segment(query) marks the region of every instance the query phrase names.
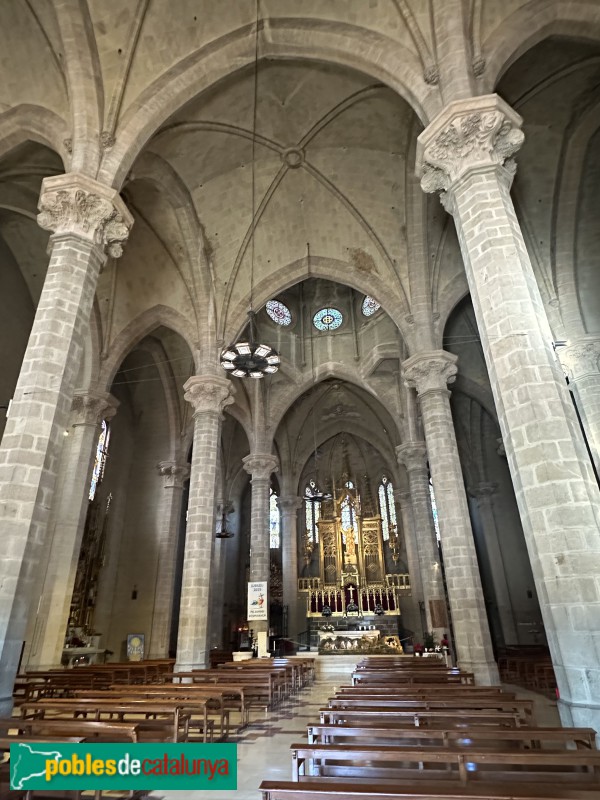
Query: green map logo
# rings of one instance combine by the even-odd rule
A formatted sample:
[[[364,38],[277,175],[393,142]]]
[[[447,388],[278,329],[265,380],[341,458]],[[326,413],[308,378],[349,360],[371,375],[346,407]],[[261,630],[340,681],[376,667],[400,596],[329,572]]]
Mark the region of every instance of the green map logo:
[[[44,745],[34,747],[27,744],[19,744],[11,746],[10,775],[10,789],[15,790],[26,790],[36,788],[29,782],[38,778],[44,778],[44,786],[48,785],[45,779],[48,762],[57,763],[61,756],[61,752],[54,750],[39,749]]]
[[[10,789],[23,791],[44,789],[49,790],[151,790],[166,789],[233,790],[237,789],[237,746],[231,743],[217,744],[192,743],[81,744],[44,743],[36,744],[17,743],[10,746]]]

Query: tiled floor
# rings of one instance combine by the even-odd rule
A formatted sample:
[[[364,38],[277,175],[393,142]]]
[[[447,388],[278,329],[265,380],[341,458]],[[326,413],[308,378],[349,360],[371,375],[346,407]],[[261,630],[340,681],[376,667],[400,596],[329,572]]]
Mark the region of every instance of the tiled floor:
[[[153,797],[168,800],[183,798],[190,800],[260,800],[261,795],[257,788],[263,780],[291,780],[291,759],[289,749],[292,743],[306,741],[306,727],[308,723],[318,721],[318,711],[335,691],[336,686],[349,684],[348,675],[328,675],[326,680],[321,680],[284,704],[266,717],[263,712],[254,711],[251,718],[252,724],[239,735],[232,738],[238,745],[238,790],[234,792],[206,791],[177,791],[156,793]],[[560,725],[556,704],[540,695],[525,690],[520,687],[506,685],[505,690],[516,692],[518,696],[534,700],[536,722],[540,725]]]
[[[334,676],[318,682],[308,689],[303,690],[299,695],[288,700],[274,711],[265,716],[264,712],[254,711],[251,716],[251,725],[230,740],[238,743],[238,789],[234,792],[206,791],[189,792],[177,791],[156,793],[153,797],[169,800],[183,799],[196,800],[203,798],[210,800],[260,800],[261,795],[257,788],[263,780],[291,780],[291,767],[290,744],[297,742],[306,742],[306,728],[309,723],[318,721],[318,711],[335,691],[336,686],[349,684],[348,676]]]

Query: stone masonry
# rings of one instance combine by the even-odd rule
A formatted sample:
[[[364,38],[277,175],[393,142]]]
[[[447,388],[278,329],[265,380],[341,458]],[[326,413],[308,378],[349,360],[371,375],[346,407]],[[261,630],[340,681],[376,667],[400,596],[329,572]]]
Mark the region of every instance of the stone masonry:
[[[298,511],[303,505],[302,499],[294,495],[286,495],[278,498],[278,506],[281,511],[281,541],[283,596],[283,602],[288,608],[288,637],[295,641],[299,632],[305,629],[305,625],[304,614],[299,619],[299,610],[304,611],[301,601],[298,595],[298,543],[297,539],[298,519]]]
[[[413,517],[415,521],[416,541],[424,596],[427,625],[428,631],[433,632],[438,643],[448,631],[445,595],[440,561],[431,506],[427,465],[427,450],[424,442],[408,442],[396,448],[397,460],[406,467],[408,476],[412,503]]]
[[[0,451],[0,526],[4,542],[3,577],[0,588],[0,713],[7,714],[12,707],[12,687],[28,617],[33,582],[37,580],[39,560],[45,537],[57,473],[57,466],[70,411],[82,350],[84,332],[88,325],[99,272],[108,254],[117,258],[133,221],[117,193],[82,175],[68,174],[45,180],[40,201],[39,225],[52,231],[50,263],[21,370]]]
[[[210,576],[215,540],[217,463],[222,414],[225,407],[233,402],[230,392],[230,383],[226,378],[212,374],[192,376],[185,384],[185,398],[194,407],[194,436],[190,480],[190,487],[180,608],[176,670],[183,671],[207,667],[209,662],[210,600]]]
[[[473,673],[481,684],[495,684],[499,682],[497,667],[494,660],[479,571],[450,407],[447,383],[454,380],[457,370],[455,357],[444,351],[414,355],[403,363],[403,377],[409,387],[416,388],[420,403],[429,460],[439,517],[441,542],[459,666]]]
[[[154,608],[148,648],[148,658],[168,658],[169,643],[174,597],[178,535],[181,516],[182,497],[185,481],[190,477],[190,465],[174,460],[167,460],[157,463],[157,469],[164,481],[164,492],[157,510],[160,520],[160,536],[158,548],[158,561],[160,565],[154,590]]]
[[[417,161],[425,191],[443,190],[444,207],[454,216],[491,384],[524,530],[561,698],[560,706],[563,723],[600,728],[600,668],[597,654],[600,648],[600,496],[553,345],[550,329],[510,194],[515,165],[511,158],[523,142],[520,117],[495,94],[450,104],[420,136]]]
[[[118,401],[106,392],[76,393],[73,399],[69,429],[61,456],[61,469],[56,491],[56,500],[50,519],[44,562],[44,573],[28,664],[30,668],[43,669],[58,668],[61,662],[84,527],[89,501],[89,489],[97,442],[102,420],[110,421],[117,412]]]
[[[270,573],[270,537],[269,514],[269,499],[271,475],[278,470],[279,464],[277,457],[267,453],[253,453],[243,459],[243,468],[251,475],[252,497],[251,504],[250,569],[249,581],[267,581],[267,589]],[[260,632],[269,632],[269,619],[265,621],[250,621],[250,626],[256,634]],[[270,602],[269,594],[266,603]]]

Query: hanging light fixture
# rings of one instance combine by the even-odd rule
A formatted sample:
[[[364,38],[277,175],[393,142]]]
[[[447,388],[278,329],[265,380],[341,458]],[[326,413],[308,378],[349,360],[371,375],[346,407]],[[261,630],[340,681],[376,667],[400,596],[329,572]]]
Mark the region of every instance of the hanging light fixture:
[[[220,525],[215,535],[216,539],[224,539],[233,538],[235,534],[227,528],[227,517],[233,510],[233,506],[230,502],[223,505]]]
[[[252,138],[251,197],[250,266],[250,306],[248,314],[248,337],[227,347],[221,354],[221,366],[233,377],[260,379],[266,374],[272,374],[277,372],[281,361],[277,352],[269,345],[257,343],[256,338],[256,317],[253,306],[253,284],[255,252],[256,206],[255,177],[258,79],[258,42],[259,20],[259,0],[256,0],[255,46],[254,77],[253,119]]]
[[[248,338],[231,345],[221,353],[221,366],[233,376],[243,378],[261,378],[266,374],[271,374],[278,371],[280,363],[280,358],[276,351],[270,346],[256,342],[255,329],[255,313],[251,310],[248,314],[249,320],[248,326],[249,332]]]

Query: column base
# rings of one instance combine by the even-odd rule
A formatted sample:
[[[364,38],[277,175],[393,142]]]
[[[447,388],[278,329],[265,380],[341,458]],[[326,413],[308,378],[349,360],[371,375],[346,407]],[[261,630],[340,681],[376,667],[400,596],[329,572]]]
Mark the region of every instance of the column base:
[[[590,702],[585,704],[567,700],[561,698],[558,700],[557,705],[561,721],[564,727],[580,727],[593,728],[597,734],[596,738],[597,744],[600,748],[600,704]]]
[[[202,670],[209,669],[209,661],[205,662],[194,662],[190,663],[176,662],[174,666],[174,672],[188,672],[196,670]]]
[[[487,686],[500,685],[500,679],[498,669],[496,662],[472,662],[463,660],[458,662],[458,667],[464,671],[473,673],[476,685]]]

